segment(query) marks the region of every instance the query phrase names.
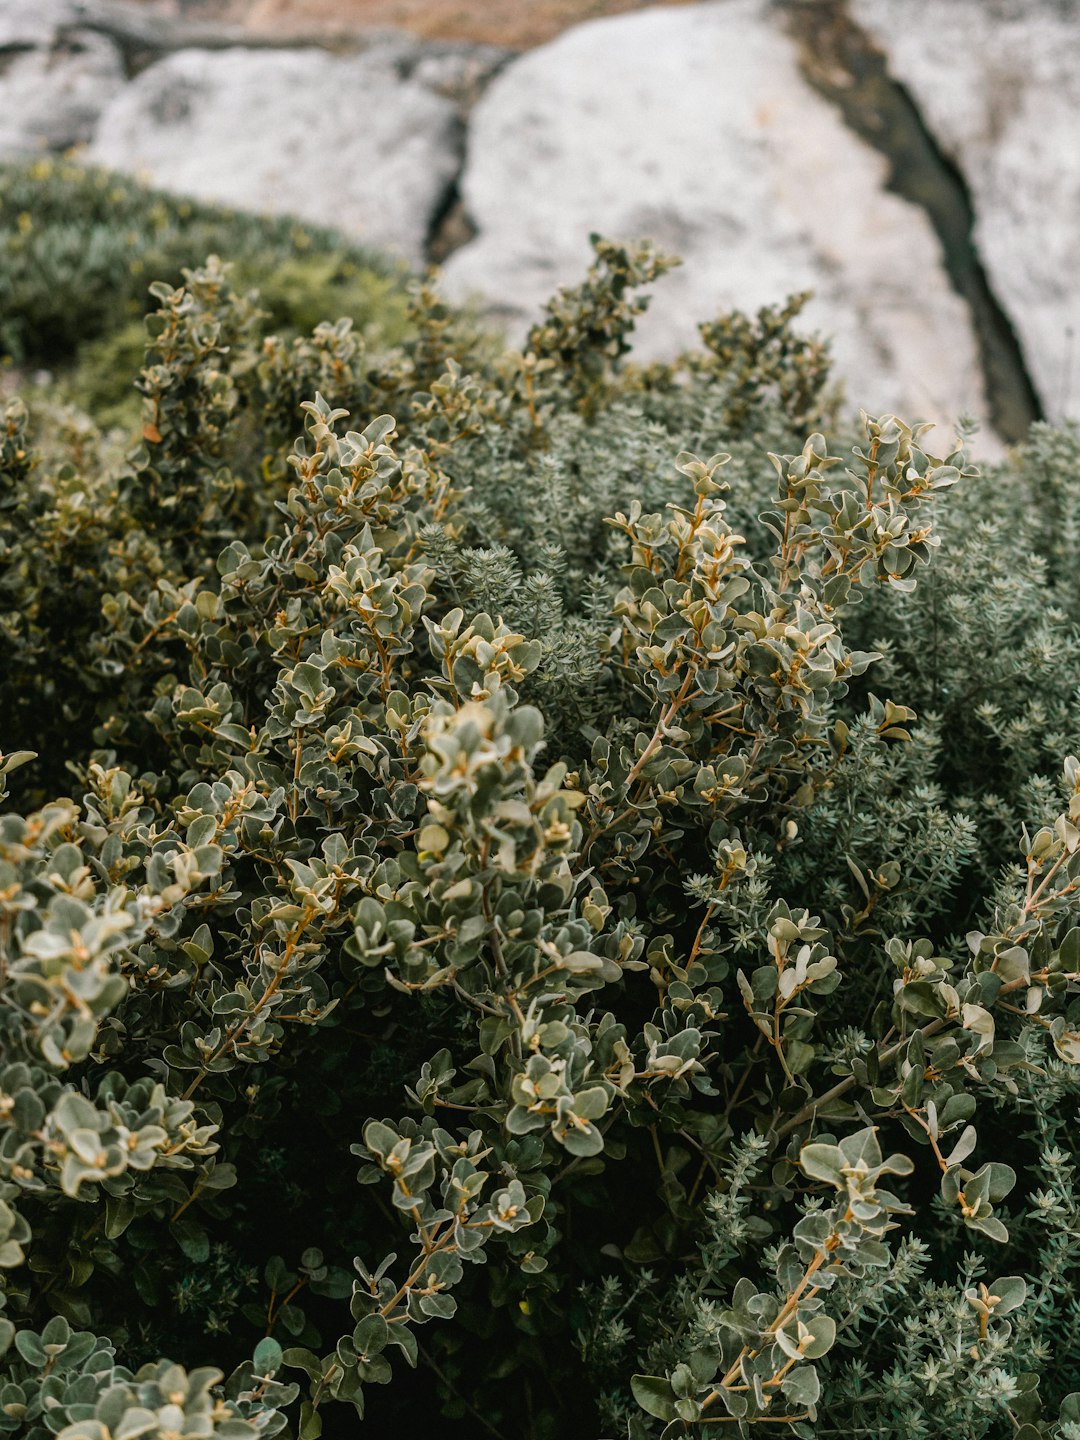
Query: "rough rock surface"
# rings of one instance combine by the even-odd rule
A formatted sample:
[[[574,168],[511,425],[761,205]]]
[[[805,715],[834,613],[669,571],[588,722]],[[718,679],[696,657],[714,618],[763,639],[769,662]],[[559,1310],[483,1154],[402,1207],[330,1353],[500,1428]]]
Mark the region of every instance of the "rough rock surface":
[[[76,0],[4,0],[0,7],[0,50],[18,46],[51,46],[61,25],[76,23],[77,16]]]
[[[976,214],[974,239],[997,297],[1013,323],[1045,410],[1052,418],[1080,414],[1080,34],[1080,5],[1074,0],[855,0],[851,14],[878,42],[888,57],[890,71],[910,90],[936,140],[966,177]]]
[[[376,47],[362,55],[339,57],[313,49],[274,51],[237,48],[218,51],[183,49],[149,67],[125,88],[105,110],[86,159],[135,174],[156,185],[239,208],[293,214],[312,223],[328,224],[416,264],[421,262],[426,235],[460,164],[460,123],[453,103],[414,81],[398,78],[392,47]]]
[[[46,44],[15,51],[0,62],[0,161],[46,150],[60,150],[89,139],[103,108],[126,84],[121,54],[105,37],[88,31],[73,30],[60,37],[48,37]]]
[[[590,230],[627,239],[647,234],[684,258],[684,266],[662,281],[639,331],[638,355],[668,355],[696,340],[695,325],[726,307],[755,308],[803,288],[816,291],[806,322],[834,338],[837,367],[855,404],[950,422],[965,410],[984,413],[982,382],[968,310],[948,284],[938,240],[923,211],[883,190],[887,163],[846,128],[836,111],[811,90],[798,71],[795,51],[764,0],[718,0],[684,9],[661,9],[585,24],[506,66],[472,114],[462,193],[478,237],[450,258],[445,269],[452,294],[482,293],[517,335],[552,289],[581,276]]]

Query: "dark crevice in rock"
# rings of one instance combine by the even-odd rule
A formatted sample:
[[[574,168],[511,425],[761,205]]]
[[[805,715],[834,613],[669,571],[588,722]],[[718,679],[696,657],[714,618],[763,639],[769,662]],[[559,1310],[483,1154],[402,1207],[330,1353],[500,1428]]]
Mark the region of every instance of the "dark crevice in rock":
[[[149,47],[124,37],[119,38],[112,35],[107,35],[114,45],[119,56],[125,80],[129,82],[137,78],[140,73],[159,60],[164,52]]]
[[[477,236],[478,230],[464,203],[461,186],[467,155],[469,116],[488,86],[520,53],[509,49],[498,55],[491,46],[477,49],[490,51],[482,65],[474,73],[464,76],[454,87],[438,86],[439,92],[454,100],[458,107],[459,125],[457,139],[458,167],[431,219],[424,247],[425,258],[430,264],[441,265],[456,251],[462,248]]]
[[[457,153],[457,168],[432,214],[424,244],[424,259],[431,265],[440,265],[456,250],[475,237],[476,229],[467,215],[460,192],[460,182],[464,168],[467,134],[467,118],[461,114],[455,124],[455,146]]]
[[[14,42],[0,47],[0,77],[4,74],[20,57],[31,52],[36,48],[32,45]]]
[[[442,265],[452,254],[475,238],[479,231],[468,213],[461,196],[457,178],[449,187],[433,218],[424,247],[427,260],[434,265]]]
[[[1011,321],[995,296],[973,240],[974,209],[965,177],[950,157],[943,152],[908,90],[888,73],[887,58],[849,14],[844,0],[777,0],[800,50],[803,72],[811,85],[839,109],[846,124],[889,161],[888,189],[925,210],[940,240],[951,285],[969,306],[979,352],[991,424],[1006,441],[1023,440],[1032,421],[1042,417],[1042,408]]]

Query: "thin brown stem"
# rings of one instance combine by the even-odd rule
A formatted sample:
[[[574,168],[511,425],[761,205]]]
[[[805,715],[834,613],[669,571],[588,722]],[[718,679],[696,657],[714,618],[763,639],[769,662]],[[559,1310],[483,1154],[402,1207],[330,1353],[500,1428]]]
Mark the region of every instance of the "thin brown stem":
[[[232,1028],[183,1093],[182,1099],[189,1100],[210,1072],[215,1062],[235,1044],[251,1022],[257,1017],[280,987],[297,944],[316,912],[313,908],[306,908],[295,929],[286,941],[286,946],[275,973],[253,1010],[248,1013]]]
[[[651,737],[642,753],[629,772],[625,782],[627,789],[636,782],[645,766],[660,745],[665,733],[689,695],[694,676],[693,669],[688,669],[679,692],[664,710]]]

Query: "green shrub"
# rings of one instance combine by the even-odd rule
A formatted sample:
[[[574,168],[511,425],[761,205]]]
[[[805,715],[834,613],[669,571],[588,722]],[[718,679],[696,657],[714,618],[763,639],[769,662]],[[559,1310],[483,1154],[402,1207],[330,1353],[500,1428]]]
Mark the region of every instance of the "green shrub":
[[[10,402],[0,434],[0,775],[11,796],[0,822],[0,1250],[6,1308],[0,1430],[75,1440],[144,1435],[355,1434],[355,1423],[511,1437],[692,1435],[717,1422],[740,1434],[1074,1440],[1080,1435],[1080,1236],[1075,1117],[1080,1084],[1080,817],[1075,432],[1038,429],[1012,465],[977,476],[961,442],[939,455],[923,430],[884,416],[837,440],[825,348],[793,331],[799,304],[703,326],[703,351],[668,367],[626,363],[637,292],[670,262],[602,242],[584,286],[558,296],[520,354],[498,352],[424,285],[413,288],[406,340],[380,358],[343,322],[295,339],[263,339],[257,310],[215,262],[155,291],[144,365],[142,439],[125,454],[74,412]]]
[[[404,307],[401,275],[388,261],[332,232],[283,218],[259,217],[157,192],[127,177],[65,159],[47,158],[0,167],[0,355],[7,353],[20,365],[52,366],[69,361],[90,342],[118,331],[147,312],[147,284],[157,278],[180,284],[182,267],[201,263],[208,253],[228,254],[235,267],[234,282],[239,288],[258,287],[273,327],[306,331],[328,316],[349,314],[359,329],[378,326],[390,342],[400,337]],[[99,351],[89,386],[104,384]],[[126,386],[130,373],[122,370],[117,379]]]

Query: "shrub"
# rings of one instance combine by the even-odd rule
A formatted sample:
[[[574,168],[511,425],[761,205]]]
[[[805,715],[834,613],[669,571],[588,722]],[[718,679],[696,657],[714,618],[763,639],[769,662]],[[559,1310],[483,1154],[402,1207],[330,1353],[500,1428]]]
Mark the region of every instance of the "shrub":
[[[0,355],[7,353],[19,364],[51,367],[69,361],[95,339],[110,336],[145,313],[149,281],[159,279],[180,284],[182,267],[200,264],[209,252],[230,256],[237,287],[258,287],[273,326],[307,331],[328,315],[350,314],[358,328],[379,324],[391,341],[399,337],[404,308],[401,276],[388,261],[332,232],[283,218],[260,217],[155,191],[128,177],[65,159],[47,158],[0,166]],[[101,354],[92,352],[88,385],[102,387]],[[126,386],[131,372],[123,370],[117,379]]]
[[[801,1436],[1080,1436],[1080,1241],[1074,1125],[1080,1068],[1080,719],[1076,690],[1075,432],[1038,430],[1011,467],[976,476],[962,439],[939,455],[922,428],[881,416],[836,441],[825,348],[793,332],[798,305],[703,326],[703,351],[669,367],[626,363],[638,291],[670,262],[600,241],[587,283],[557,297],[521,353],[498,353],[424,286],[414,288],[408,340],[378,363],[345,322],[293,340],[259,338],[257,312],[216,262],[155,289],[142,377],[142,439],[123,457],[84,420],[9,404],[0,438],[3,780],[12,797],[0,821],[0,1091],[0,1262],[6,1269],[0,1426],[37,1437],[354,1433],[356,1411],[378,1427],[441,1424],[508,1437],[692,1435],[708,1423]],[[298,404],[304,433],[285,455]]]

